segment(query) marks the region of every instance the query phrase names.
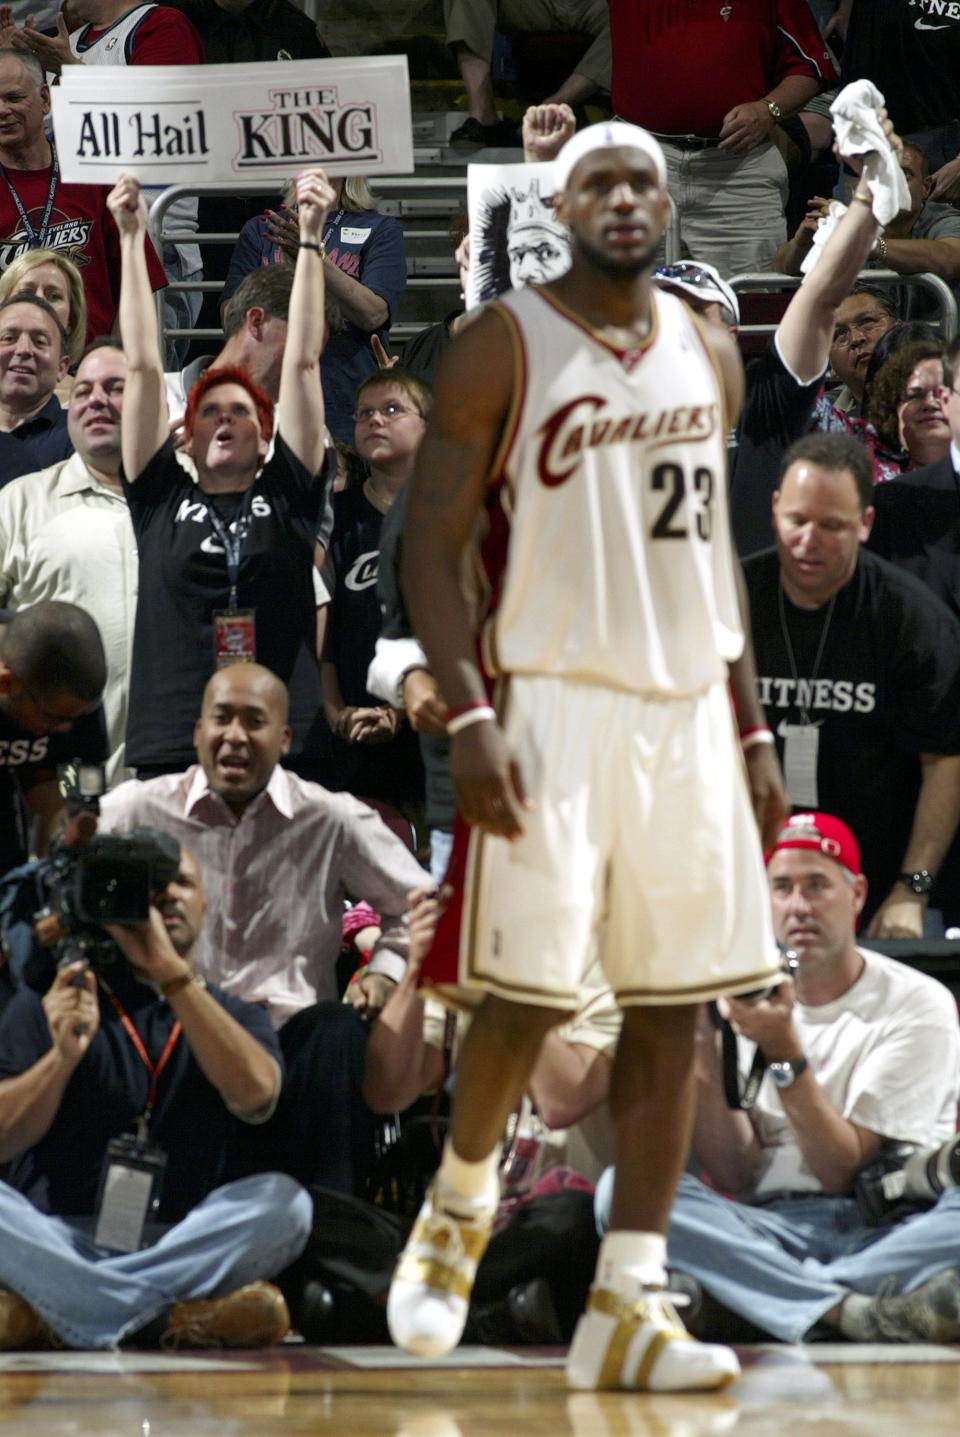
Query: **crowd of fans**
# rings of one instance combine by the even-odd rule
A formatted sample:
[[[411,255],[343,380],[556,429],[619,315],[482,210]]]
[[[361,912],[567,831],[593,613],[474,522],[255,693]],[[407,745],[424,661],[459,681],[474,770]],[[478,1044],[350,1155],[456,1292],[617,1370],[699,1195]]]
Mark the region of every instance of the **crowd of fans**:
[[[417,993],[417,970],[442,910],[454,815],[445,705],[409,620],[398,575],[407,493],[441,355],[470,317],[457,310],[391,355],[390,333],[407,283],[401,224],[379,211],[374,183],[307,170],[264,212],[217,200],[217,220],[240,231],[225,271],[193,242],[153,249],[141,187],[63,184],[49,127],[49,84],[69,63],[192,64],[324,57],[318,31],[289,0],[184,0],[177,6],[74,0],[57,15],[0,7],[0,851],[4,1005],[0,1026],[0,1229],[19,1238],[0,1245],[0,1345],[270,1344],[290,1321],[276,1275],[306,1336],[383,1335],[364,1264],[336,1269],[333,1247],[363,1229],[362,1196],[412,1216],[431,1164],[459,1027]],[[922,1149],[949,1139],[960,1086],[956,1013],[940,987],[856,946],[858,924],[877,940],[939,938],[960,920],[960,347],[917,275],[934,275],[960,297],[960,20],[942,10],[935,43],[895,0],[734,0],[733,5],[538,0],[468,5],[446,0],[445,21],[469,110],[452,151],[526,146],[528,160],[552,159],[592,103],[653,131],[664,149],[681,258],[657,268],[657,283],[736,336],[745,306],[732,275],[810,270],[746,369],[744,406],[729,438],[732,525],[744,565],[760,695],[799,818],[769,866],[777,936],[801,956],[797,980],[728,1016],[787,1079],[765,1078],[755,1118],[725,1110],[715,1028],[702,1024],[696,1149],[669,1235],[671,1264],[693,1293],[698,1332],[720,1332],[738,1314],[785,1341],[813,1335],[960,1341],[960,1281],[949,1191],[933,1208],[918,1246],[858,1236],[870,1261],[819,1237],[846,1227],[863,1163],[902,1144]],[[612,1156],[606,1098],[620,1019],[599,971],[584,981],[581,1010],[549,1037],[509,1145],[502,1227],[481,1270],[468,1337],[568,1339],[598,1242],[589,1194]],[[73,870],[91,834],[56,778],[59,763],[105,768],[101,834],[167,833],[178,850],[144,925],[110,927],[114,957],[86,948]],[[881,228],[857,150],[834,154],[829,102],[842,83],[872,79],[886,100],[861,99],[877,147],[901,170],[908,202]],[[517,127],[496,108],[493,33],[561,36],[565,75]],[[222,347],[202,355],[175,334],[161,349],[153,292],[203,275],[221,277]],[[110,1201],[111,1173],[151,1173],[137,1222]],[[193,328],[200,298],[170,290],[165,329]],[[382,1122],[430,1094],[420,1125]],[[783,1248],[820,1264],[784,1277]],[[825,243],[822,229],[834,195],[848,206]],[[466,222],[455,221],[450,242],[466,267]],[[177,231],[197,229],[196,201],[176,212]],[[56,929],[34,927],[39,908],[59,916]]]

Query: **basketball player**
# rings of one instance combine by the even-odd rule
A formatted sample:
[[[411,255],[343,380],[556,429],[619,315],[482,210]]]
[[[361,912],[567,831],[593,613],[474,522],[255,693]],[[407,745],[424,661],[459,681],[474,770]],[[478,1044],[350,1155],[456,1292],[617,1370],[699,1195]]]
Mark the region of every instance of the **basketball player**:
[[[692,1342],[664,1295],[667,1220],[691,1130],[695,1013],[701,999],[773,984],[779,977],[760,848],[744,768],[763,830],[771,842],[788,809],[740,621],[724,480],[724,441],[741,399],[741,371],[732,342],[722,333],[706,336],[681,299],[652,288],[654,255],[669,212],[662,152],[647,131],[618,122],[589,127],[569,141],[557,160],[558,215],[572,231],[572,268],[549,286],[531,286],[491,305],[454,343],[439,374],[433,414],[420,451],[405,530],[403,576],[414,626],[449,707],[452,765],[462,821],[448,876],[463,899],[445,912],[425,968],[426,980],[451,1001],[479,1001],[458,1068],[451,1132],[438,1174],[394,1276],[387,1315],[397,1344],[426,1356],[449,1351],[460,1337],[473,1276],[497,1205],[498,1144],[548,1030],[576,1008],[580,977],[597,954],[625,1015],[609,1098],[619,1151],[611,1232],[603,1240],[595,1283],[567,1362],[572,1386],[670,1390],[722,1387],[739,1372],[731,1350]],[[462,560],[479,526],[485,610],[479,642],[461,586]],[[740,761],[729,679],[746,762]],[[495,711],[484,680],[496,682]]]

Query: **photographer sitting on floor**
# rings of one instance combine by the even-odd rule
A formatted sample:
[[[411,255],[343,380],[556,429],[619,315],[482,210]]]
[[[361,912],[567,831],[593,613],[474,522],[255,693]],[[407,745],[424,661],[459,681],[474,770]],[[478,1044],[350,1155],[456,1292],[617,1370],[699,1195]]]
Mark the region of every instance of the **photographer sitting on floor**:
[[[953,1152],[960,1081],[960,1039],[955,1001],[939,982],[856,944],[856,925],[866,897],[857,842],[845,824],[830,815],[803,812],[788,819],[767,862],[777,939],[797,958],[796,974],[765,995],[727,1000],[723,1007],[739,1040],[739,1069],[750,1069],[755,1044],[766,1063],[755,1105],[748,1113],[725,1103],[720,1036],[705,1014],[698,1031],[697,1102],[693,1144],[697,1158],[718,1193],[687,1173],[677,1190],[668,1233],[668,1263],[682,1289],[692,1277],[694,1302],[684,1321],[695,1334],[734,1340],[747,1334],[731,1326],[730,1311],[783,1341],[802,1341],[831,1329],[854,1341],[960,1341],[960,1241],[957,1223],[960,1189],[946,1191],[934,1208],[889,1228],[874,1225],[883,1208],[874,1189],[862,1207],[852,1192],[859,1169],[897,1144]],[[608,1221],[612,1171],[608,1170],[597,1190],[597,1214],[602,1230]],[[949,1176],[927,1188],[929,1199],[951,1180]]]
[[[197,867],[190,854],[174,845],[164,874],[158,862],[140,903],[148,922],[110,926],[93,944],[92,966],[71,959],[78,945],[51,950],[45,993],[21,986],[0,1019],[0,1160],[9,1165],[0,1198],[0,1350],[35,1345],[109,1349],[125,1339],[170,1347],[268,1346],[282,1339],[290,1324],[281,1292],[259,1278],[273,1276],[300,1254],[310,1229],[311,1200],[288,1176],[269,1172],[219,1187],[227,1144],[236,1121],[262,1123],[274,1110],[282,1081],[282,1057],[265,1011],[207,985],[195,973],[191,958],[206,906]],[[123,891],[120,868],[103,874],[102,902]]]

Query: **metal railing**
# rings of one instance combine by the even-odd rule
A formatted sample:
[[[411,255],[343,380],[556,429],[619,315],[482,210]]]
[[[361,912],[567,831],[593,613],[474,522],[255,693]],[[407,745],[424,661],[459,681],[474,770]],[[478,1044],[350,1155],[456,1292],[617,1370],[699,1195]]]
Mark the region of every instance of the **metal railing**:
[[[381,211],[401,218],[434,214],[441,218],[456,213],[464,199],[466,186],[464,177],[405,177],[375,179],[377,197],[386,201]],[[270,182],[259,180],[197,186],[184,185],[167,187],[154,200],[149,209],[148,228],[157,250],[165,243],[236,244],[238,232],[197,232],[165,228],[168,211],[176,200],[185,197],[262,195],[271,191]],[[158,291],[156,299],[161,349],[165,350],[167,338],[223,339],[219,328],[168,328],[165,323],[163,291]],[[407,283],[407,289],[460,285],[451,258],[449,276],[438,274],[427,277],[415,265],[410,267]],[[215,293],[222,290],[223,280],[174,281],[166,289],[181,292]],[[401,331],[409,327],[401,324],[393,329]],[[428,191],[438,192],[430,197]]]
[[[925,290],[937,299],[939,310],[938,322],[945,340],[950,340],[956,335],[958,327],[958,306],[953,293],[944,280],[932,274],[900,275],[891,270],[865,269],[860,272],[859,280],[885,288],[911,286]],[[735,275],[728,281],[737,294],[795,289],[800,286],[803,277],[771,272],[752,272]],[[740,335],[760,335],[774,333],[779,321],[740,325]]]

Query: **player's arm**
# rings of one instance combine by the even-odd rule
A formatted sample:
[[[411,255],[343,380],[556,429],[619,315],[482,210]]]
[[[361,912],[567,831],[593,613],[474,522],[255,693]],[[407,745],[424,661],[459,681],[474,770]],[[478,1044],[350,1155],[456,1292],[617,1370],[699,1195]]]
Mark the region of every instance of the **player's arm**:
[[[433,409],[418,453],[403,537],[401,580],[415,634],[420,639],[444,700],[451,710],[488,702],[475,654],[474,621],[461,586],[461,557],[475,530],[484,499],[485,486],[504,428],[516,384],[512,343],[503,318],[495,310],[482,315],[458,337],[446,355],[436,380]],[[452,738],[451,766],[460,810],[465,820],[495,834],[516,838],[522,830],[523,792],[517,765],[497,724],[488,720],[470,725]]]
[[[755,741],[743,750],[750,794],[764,850],[772,846],[790,811],[790,806],[774,742]],[[759,699],[751,632],[749,600],[739,558],[734,551],[732,558],[737,588],[744,642],[742,654],[729,665],[729,685],[739,731],[744,736],[751,730],[757,733],[767,728],[767,720]]]

